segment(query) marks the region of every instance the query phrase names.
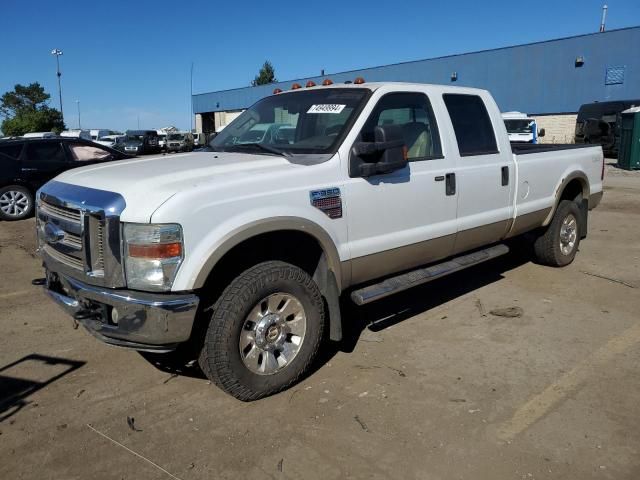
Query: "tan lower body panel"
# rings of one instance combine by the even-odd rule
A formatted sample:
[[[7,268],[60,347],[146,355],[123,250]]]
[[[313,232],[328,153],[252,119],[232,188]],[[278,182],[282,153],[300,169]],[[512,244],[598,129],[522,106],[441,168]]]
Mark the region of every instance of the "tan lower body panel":
[[[507,236],[509,238],[522,234],[542,226],[544,222],[551,210],[551,207],[516,217],[513,226]]]
[[[510,219],[505,220],[489,224],[458,232],[456,236],[455,245],[453,250],[453,254],[461,253],[496,242],[503,239],[512,220]]]
[[[354,285],[429,263],[447,257],[451,254],[452,244],[455,240],[455,234],[449,235],[377,253],[356,258],[351,260],[352,276],[352,284]]]
[[[351,269],[351,285],[355,285],[441,260],[453,255],[466,252],[525,232],[541,226],[551,209],[545,209],[516,218],[511,232],[507,235],[507,230],[512,223],[511,219],[501,221],[437,238],[360,257],[342,263],[343,270]]]

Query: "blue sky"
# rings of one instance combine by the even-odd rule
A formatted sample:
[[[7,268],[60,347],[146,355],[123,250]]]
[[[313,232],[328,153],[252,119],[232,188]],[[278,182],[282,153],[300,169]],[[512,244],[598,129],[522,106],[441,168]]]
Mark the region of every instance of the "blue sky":
[[[319,74],[323,68],[327,73],[563,37],[598,31],[602,0],[561,1],[501,1],[485,2],[466,0],[439,2],[426,0],[368,1],[355,0],[302,2],[254,1],[120,1],[101,2],[0,0],[0,58],[0,93],[10,90],[17,83],[40,82],[52,96],[52,105],[57,106],[55,59],[49,52],[55,47],[64,51],[61,61],[64,114],[67,127],[77,127],[76,99],[80,101],[83,128],[137,128],[153,128],[172,125],[187,129],[190,121],[189,69],[194,61],[194,93],[247,86],[267,58],[274,64],[278,79],[284,80]],[[636,0],[609,0],[607,30],[640,25],[640,2]]]

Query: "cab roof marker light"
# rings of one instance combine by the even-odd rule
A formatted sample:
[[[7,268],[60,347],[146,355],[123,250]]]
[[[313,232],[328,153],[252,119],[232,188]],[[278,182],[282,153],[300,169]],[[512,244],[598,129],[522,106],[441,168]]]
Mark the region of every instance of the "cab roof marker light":
[[[275,88],[273,91],[274,96],[276,94],[278,94],[282,92],[282,89],[279,88]]]
[[[328,86],[333,84],[333,82],[330,78],[326,78],[322,83],[323,86]]]
[[[365,83],[365,79],[362,77],[357,77],[354,81],[353,83],[359,85],[359,84],[363,84]]]
[[[302,88],[300,84],[298,83],[294,83],[293,85],[292,83],[291,90],[296,90]]]
[[[306,83],[306,88],[308,88],[316,86],[315,82],[314,82],[310,80]]]

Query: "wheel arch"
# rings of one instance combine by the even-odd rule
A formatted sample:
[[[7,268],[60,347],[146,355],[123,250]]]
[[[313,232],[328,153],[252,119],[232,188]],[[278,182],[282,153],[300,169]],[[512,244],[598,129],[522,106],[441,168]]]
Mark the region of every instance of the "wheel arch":
[[[581,171],[574,171],[563,178],[558,186],[556,190],[554,205],[543,223],[543,227],[549,225],[554,216],[559,204],[563,200],[569,200],[574,201],[581,195],[582,201],[588,201],[590,196],[590,187],[587,175]]]

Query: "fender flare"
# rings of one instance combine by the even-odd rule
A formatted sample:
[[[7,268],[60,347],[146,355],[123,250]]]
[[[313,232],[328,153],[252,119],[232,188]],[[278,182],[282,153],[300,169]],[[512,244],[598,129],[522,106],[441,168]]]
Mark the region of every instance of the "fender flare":
[[[195,279],[194,288],[201,288],[217,263],[233,248],[246,240],[261,234],[283,230],[293,230],[307,233],[317,241],[323,251],[328,269],[333,273],[338,292],[343,291],[343,285],[350,285],[350,270],[341,261],[335,243],[329,234],[319,225],[314,222],[304,218],[291,216],[284,216],[260,220],[252,222],[229,232],[211,254],[203,263]]]
[[[542,226],[546,226],[551,222],[559,204],[561,196],[566,186],[573,180],[578,179],[582,186],[582,190],[583,200],[588,200],[590,196],[590,184],[587,176],[584,172],[577,170],[579,171],[574,171],[562,179],[556,190],[554,205],[545,219]]]

